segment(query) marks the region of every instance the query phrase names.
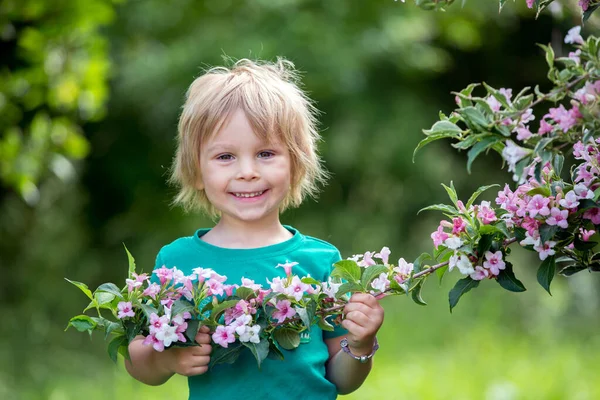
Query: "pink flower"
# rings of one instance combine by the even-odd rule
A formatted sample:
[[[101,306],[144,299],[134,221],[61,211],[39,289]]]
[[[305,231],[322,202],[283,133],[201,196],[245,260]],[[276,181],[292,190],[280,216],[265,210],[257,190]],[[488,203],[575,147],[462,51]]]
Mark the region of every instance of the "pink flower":
[[[535,0],[526,0],[527,7],[531,9],[532,8],[534,3],[535,3]]]
[[[540,135],[540,136],[553,131],[554,127],[543,119],[540,122],[540,127],[537,133]]]
[[[153,273],[156,274],[160,281],[160,284],[163,285],[171,280],[173,276],[173,272],[172,270],[167,268],[163,265],[161,268],[157,269],[154,270]]]
[[[569,52],[568,58],[574,61],[578,65],[580,64],[580,60],[581,50],[579,49],[574,52]]]
[[[331,278],[329,278],[327,282],[322,282],[322,291],[330,298],[331,298],[335,299],[337,292],[339,288],[342,284],[340,283],[336,283],[331,280]]]
[[[231,326],[225,326],[219,325],[216,329],[212,336],[212,340],[217,344],[225,348],[228,348],[228,344],[235,342],[235,328]]]
[[[224,293],[224,286],[219,280],[212,278],[206,281],[206,285],[208,288],[207,293],[209,296],[212,295],[223,295]]]
[[[531,233],[530,232],[526,232],[526,238],[519,242],[520,246],[524,246],[531,245],[535,247],[540,245],[540,235],[538,231],[535,231]]]
[[[376,290],[380,292],[384,292],[389,288],[390,282],[387,277],[387,273],[383,272],[376,278],[371,282],[371,287]]]
[[[137,288],[142,286],[142,282],[139,282],[135,280],[130,279],[126,279],[126,283],[128,288],[128,292],[130,293]]]
[[[134,317],[135,315],[134,311],[132,309],[132,303],[130,302],[119,302],[117,306],[117,307],[119,311],[117,316],[120,320],[121,319],[128,317]]]
[[[493,112],[498,112],[501,108],[501,104],[493,95],[489,95],[486,99],[487,104],[488,104]]]
[[[565,37],[564,42],[568,44],[583,44],[584,42],[582,37],[580,34],[581,30],[581,26],[576,26],[570,29]],[[582,1],[579,2],[583,9],[583,7],[582,3],[585,3]],[[584,10],[585,12],[585,7]]]
[[[286,289],[284,285],[284,280],[283,280],[279,277],[274,277],[272,281],[273,282],[266,281],[270,284],[272,292],[281,293],[285,293]]]
[[[299,262],[288,262],[286,259],[286,263],[282,264],[278,264],[277,267],[283,267],[285,272],[286,276],[290,277],[291,275],[292,267],[299,264],[297,263]]]
[[[490,224],[492,222],[497,220],[496,215],[494,210],[490,208],[490,202],[486,201],[482,201],[477,215],[484,225]]]
[[[569,213],[568,210],[561,210],[555,207],[553,207],[551,211],[551,216],[545,220],[548,225],[556,225],[564,229],[566,229],[568,226],[567,218]]]
[[[276,311],[273,312],[272,317],[278,320],[278,322],[282,322],[296,314],[296,311],[291,306],[291,302],[288,300],[282,300],[277,302],[275,307]]]
[[[578,4],[582,9],[583,11],[587,11],[588,8],[590,3],[590,0],[579,0]]]
[[[364,253],[362,261],[358,262],[357,264],[362,267],[370,267],[368,266],[376,265],[376,263],[372,258],[375,254],[375,252],[370,252],[368,251]]]
[[[381,259],[384,265],[387,265],[388,263],[389,256],[391,253],[390,249],[387,247],[383,247],[380,252],[374,255],[374,257]]]
[[[146,337],[143,342],[143,345],[152,345],[155,350],[159,352],[161,352],[164,350],[164,346],[163,342],[158,340],[153,334],[151,334]]]
[[[600,208],[593,208],[586,210],[583,215],[583,218],[591,220],[594,225],[596,225],[600,224]]]
[[[437,231],[431,234],[431,237],[433,240],[435,248],[437,249],[439,245],[444,243],[443,242],[450,236],[443,231],[443,227],[440,225],[437,230]]]
[[[303,283],[298,276],[294,276],[290,285],[286,289],[285,293],[290,296],[295,298],[296,301],[300,301],[304,295],[307,290],[310,289],[310,285]]]
[[[579,201],[577,201],[577,197],[574,191],[573,190],[566,193],[564,200],[562,198],[559,202],[560,206],[561,206],[567,209],[572,209],[577,208],[578,204],[579,206]]]
[[[517,137],[515,137],[519,140],[524,141],[528,139],[532,136],[532,133],[527,126],[523,125],[520,125],[515,128],[515,130],[517,133]]]
[[[246,287],[251,289],[254,291],[261,289],[261,285],[257,284],[255,284],[254,280],[249,279],[245,278],[242,277],[241,281],[242,283],[241,287]]]
[[[539,194],[535,194],[527,205],[527,210],[532,218],[535,218],[538,214],[542,216],[546,216],[550,214],[550,210],[548,207],[550,200]]]
[[[582,237],[582,240],[586,242],[589,241],[590,237],[594,235],[595,234],[595,230],[586,230],[582,228],[579,229]]]
[[[588,187],[583,184],[576,184],[573,189],[579,200],[580,199],[592,199],[594,196],[594,192],[588,188]]]
[[[502,251],[497,251],[494,253],[487,251],[485,254],[486,261],[483,263],[483,267],[489,269],[494,276],[498,276],[501,270],[505,270],[505,264],[502,258]]]
[[[150,317],[150,321],[149,328],[150,333],[153,334],[155,333],[162,328],[163,325],[168,325],[169,321],[169,317],[166,315],[159,317],[156,313],[152,313]]]
[[[490,275],[488,270],[480,266],[476,266],[474,272],[470,274],[471,279],[476,280],[482,280],[486,278]]]
[[[453,220],[452,235],[458,235],[461,233],[465,231],[467,225],[466,221],[462,218],[460,217],[453,218]]]
[[[152,299],[156,299],[156,295],[159,294],[159,293],[161,289],[160,285],[159,285],[155,283],[151,283],[143,292],[142,295],[151,297]]]
[[[393,271],[403,276],[408,277],[412,271],[413,271],[414,267],[413,263],[407,263],[404,258],[400,258],[398,261],[398,265],[394,268],[393,267]]]
[[[556,254],[553,248],[556,244],[556,242],[552,241],[546,241],[546,242],[537,246],[534,246],[534,250],[538,252],[539,254],[540,260],[545,260],[548,256]]]

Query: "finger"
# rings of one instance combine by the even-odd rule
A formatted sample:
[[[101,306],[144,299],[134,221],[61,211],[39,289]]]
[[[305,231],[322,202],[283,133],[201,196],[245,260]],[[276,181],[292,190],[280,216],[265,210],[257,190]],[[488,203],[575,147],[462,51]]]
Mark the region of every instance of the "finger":
[[[206,366],[192,367],[184,373],[180,374],[186,376],[191,376],[200,375],[206,373],[208,370],[208,366],[204,365]]]
[[[199,332],[206,333],[210,333],[210,328],[208,326],[204,325],[200,327]]]
[[[210,344],[211,342],[211,337],[208,333],[204,333],[198,332],[198,333],[195,338],[196,342],[199,344]]]
[[[366,336],[367,332],[366,332],[365,328],[364,328],[356,323],[352,320],[348,319],[346,319],[342,321],[342,327],[349,331],[349,336],[352,335],[356,337],[362,337]]]
[[[359,302],[355,303],[347,303],[345,307],[344,308],[344,314],[348,315],[347,314],[354,311],[358,311],[363,313],[368,316],[375,311],[374,309],[363,303],[357,303]]]
[[[195,356],[207,356],[211,354],[212,350],[212,346],[209,344],[204,343],[199,346],[197,346],[193,347],[193,352],[191,353]]]
[[[210,357],[205,355],[203,356],[194,357],[191,364],[191,367],[199,367],[208,366],[208,365],[210,362]]]
[[[367,293],[355,293],[351,296],[350,301],[350,303],[354,303],[354,302],[367,304],[368,306],[375,307],[378,303],[377,299],[372,295]]]
[[[346,314],[346,320],[349,320],[360,326],[364,328],[369,328],[372,324],[373,326],[373,321],[366,315],[363,313],[359,311],[351,311],[350,313]]]

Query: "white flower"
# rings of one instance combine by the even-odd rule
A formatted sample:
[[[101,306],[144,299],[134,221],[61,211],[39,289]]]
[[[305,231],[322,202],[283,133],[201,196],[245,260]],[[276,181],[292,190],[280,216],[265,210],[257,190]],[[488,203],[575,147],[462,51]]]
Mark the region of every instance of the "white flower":
[[[398,266],[393,269],[393,271],[402,275],[410,275],[410,274],[413,270],[414,266],[412,263],[408,263],[403,259],[405,258],[400,258],[398,261]]]
[[[170,346],[174,342],[178,341],[178,336],[176,332],[176,327],[164,324],[155,332],[155,338],[160,341],[163,342],[165,347]]]
[[[387,278],[387,273],[384,272],[380,274],[378,278],[376,278],[371,282],[371,286],[376,290],[383,292],[389,287],[390,282]]]
[[[463,243],[459,236],[453,236],[448,238],[444,241],[444,245],[446,246],[450,249],[455,250],[461,247]]]
[[[502,151],[502,156],[509,165],[508,171],[511,172],[515,170],[515,165],[528,154],[527,150],[517,145],[513,142],[507,139],[505,148]]]
[[[565,37],[564,42],[570,44],[583,44],[584,42],[582,37],[580,34],[581,30],[581,26],[576,26],[570,29]]]
[[[532,237],[529,233],[530,232],[526,232],[526,238],[521,241],[520,240],[520,245],[524,246],[529,245],[533,245],[534,247],[539,246],[540,242],[540,237],[538,232],[536,231]]]
[[[475,272],[474,268],[466,255],[462,254],[460,256],[456,253],[449,259],[449,271],[452,271],[454,267],[458,268],[461,274],[465,275],[469,275]]]
[[[339,283],[335,283],[329,278],[327,282],[323,282],[322,285],[322,290],[327,296],[331,298],[335,298],[340,286],[343,284]]]
[[[248,326],[243,326],[244,330],[241,335],[236,327],[236,332],[238,333],[240,342],[249,342],[256,343],[256,344],[260,342],[259,332],[260,332],[260,325]]]

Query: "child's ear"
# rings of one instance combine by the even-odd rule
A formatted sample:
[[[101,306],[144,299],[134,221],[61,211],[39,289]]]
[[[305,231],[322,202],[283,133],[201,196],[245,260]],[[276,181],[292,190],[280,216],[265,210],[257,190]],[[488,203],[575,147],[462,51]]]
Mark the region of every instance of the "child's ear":
[[[204,190],[204,185],[202,180],[201,177],[198,177],[196,181],[196,182],[195,186],[198,191],[200,191]]]

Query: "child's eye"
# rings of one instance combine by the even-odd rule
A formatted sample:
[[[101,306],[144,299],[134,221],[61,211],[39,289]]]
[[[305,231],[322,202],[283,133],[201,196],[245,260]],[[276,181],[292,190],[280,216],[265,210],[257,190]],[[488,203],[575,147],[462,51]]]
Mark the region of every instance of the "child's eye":
[[[274,154],[274,153],[270,151],[262,151],[258,153],[258,157],[261,158],[269,158],[275,155]]]
[[[230,154],[223,154],[216,157],[217,160],[221,160],[225,161],[230,160],[234,157]]]

